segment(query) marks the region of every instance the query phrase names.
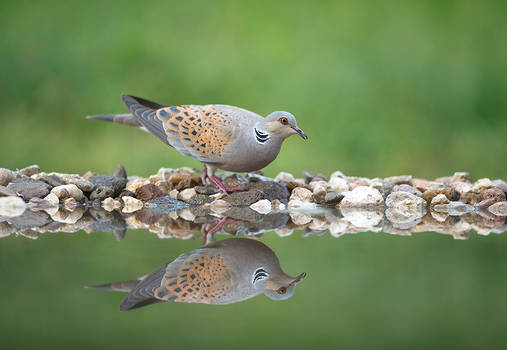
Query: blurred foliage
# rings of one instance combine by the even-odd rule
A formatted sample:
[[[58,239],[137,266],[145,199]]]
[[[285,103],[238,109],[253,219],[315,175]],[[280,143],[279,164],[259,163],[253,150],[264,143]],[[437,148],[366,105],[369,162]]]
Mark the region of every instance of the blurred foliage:
[[[431,178],[468,170],[474,177],[507,178],[507,26],[505,1],[260,1],[252,2],[230,1],[1,1],[0,167],[19,168],[36,163],[45,171],[80,173],[90,170],[110,174],[118,164],[124,164],[129,174],[150,175],[160,167],[201,166],[197,162],[182,156],[150,135],[125,127],[83,119],[86,114],[124,112],[119,95],[124,92],[171,104],[223,103],[240,106],[264,115],[281,108],[292,112],[310,138],[306,143],[295,137],[287,140],[278,159],[264,170],[270,177],[283,170],[298,174],[303,170],[326,173],[339,169],[346,174],[372,177],[405,174]],[[500,326],[506,319],[505,237],[456,242],[434,235],[402,240],[373,234],[325,243],[331,238],[301,241],[297,238],[271,240],[289,274],[306,270],[310,275],[290,301],[276,304],[263,297],[232,306],[162,305],[126,314],[115,311],[122,296],[81,290],[81,285],[145,273],[182,252],[195,248],[197,242],[149,240],[136,233],[120,245],[105,236],[84,237],[82,233],[71,237],[45,238],[33,243],[11,237],[0,242],[0,273],[4,279],[0,338],[4,344],[26,348],[186,347],[253,348],[264,346],[307,348],[311,345],[351,348],[434,347],[459,348],[506,345],[506,337]]]

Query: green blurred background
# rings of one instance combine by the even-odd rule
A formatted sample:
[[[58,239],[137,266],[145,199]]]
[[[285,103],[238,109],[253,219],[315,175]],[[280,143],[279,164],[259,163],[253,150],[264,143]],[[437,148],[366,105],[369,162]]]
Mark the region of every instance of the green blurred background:
[[[122,163],[130,175],[151,175],[160,167],[199,166],[199,162],[183,157],[152,136],[130,128],[83,119],[86,114],[124,112],[119,95],[125,92],[169,104],[223,103],[240,106],[264,115],[279,109],[291,111],[310,138],[306,143],[295,137],[286,141],[278,159],[264,170],[271,177],[283,170],[299,175],[302,170],[327,173],[340,169],[346,174],[372,177],[404,174],[432,178],[468,170],[474,177],[507,178],[507,3],[503,1],[307,1],[229,1],[1,1],[0,166],[14,169],[37,163],[44,171],[109,173]],[[289,301],[276,303],[264,297],[225,307],[166,304],[127,313],[116,311],[122,295],[83,290],[82,285],[132,277],[147,272],[199,244],[195,241],[159,240],[145,232],[132,232],[119,244],[106,234],[47,235],[34,242],[14,237],[0,240],[1,301],[0,348],[137,348],[174,347],[237,348],[280,347],[307,348],[313,345],[323,348],[469,348],[506,346],[507,239],[502,236],[476,237],[462,243],[434,234],[405,238],[365,233],[337,240],[328,236],[303,240],[296,236],[280,240],[271,233],[266,240],[279,255],[288,274],[306,271],[309,275]]]

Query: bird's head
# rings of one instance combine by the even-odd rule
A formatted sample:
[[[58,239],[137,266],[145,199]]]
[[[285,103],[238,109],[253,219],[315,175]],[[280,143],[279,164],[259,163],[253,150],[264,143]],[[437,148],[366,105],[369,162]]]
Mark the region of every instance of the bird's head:
[[[306,140],[308,138],[306,134],[299,128],[298,128],[296,119],[291,113],[283,111],[275,111],[268,115],[265,120],[266,128],[269,133],[273,135],[278,135],[284,139],[290,135],[297,134]]]
[[[284,300],[290,298],[294,293],[297,284],[306,277],[306,273],[303,273],[296,277],[291,277],[283,273],[279,274],[273,274],[271,275],[262,269],[263,272],[259,272],[259,268],[254,275],[253,280],[254,288],[264,293],[265,295],[274,300]]]

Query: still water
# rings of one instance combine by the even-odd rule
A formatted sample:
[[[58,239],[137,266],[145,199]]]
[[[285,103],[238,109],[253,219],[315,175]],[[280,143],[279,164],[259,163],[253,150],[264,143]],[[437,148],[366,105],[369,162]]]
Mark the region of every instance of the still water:
[[[453,348],[504,347],[507,343],[507,258],[506,219],[481,210],[456,217],[429,211],[413,213],[400,220],[399,214],[378,209],[369,211],[325,209],[310,212],[258,214],[247,208],[237,208],[226,217],[205,215],[194,208],[178,210],[155,208],[128,214],[94,208],[78,208],[73,212],[48,213],[27,211],[21,216],[0,221],[0,271],[2,279],[2,314],[0,326],[2,348],[108,348],[203,347],[210,348],[307,347],[336,348],[417,348],[440,347]]]

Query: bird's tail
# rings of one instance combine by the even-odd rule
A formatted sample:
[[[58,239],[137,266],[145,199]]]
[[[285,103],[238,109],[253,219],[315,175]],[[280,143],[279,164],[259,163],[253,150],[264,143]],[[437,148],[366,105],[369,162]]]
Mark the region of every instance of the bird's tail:
[[[116,282],[98,285],[89,286],[85,286],[85,288],[102,290],[120,292],[129,292],[137,286],[144,278],[144,276],[139,278],[135,279]]]
[[[142,127],[137,118],[135,115],[129,113],[127,114],[108,114],[96,115],[92,115],[85,117],[88,119],[93,119],[106,121],[118,124],[131,126],[139,128]]]

